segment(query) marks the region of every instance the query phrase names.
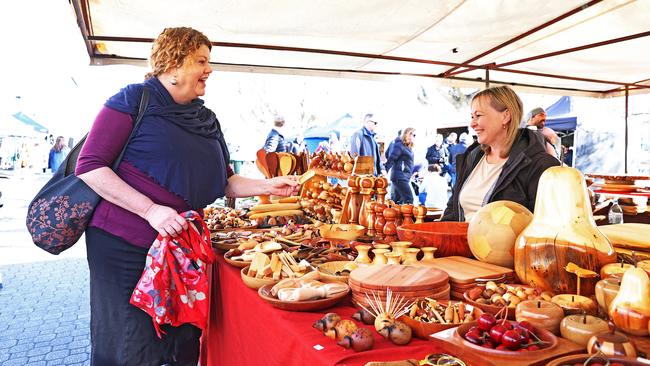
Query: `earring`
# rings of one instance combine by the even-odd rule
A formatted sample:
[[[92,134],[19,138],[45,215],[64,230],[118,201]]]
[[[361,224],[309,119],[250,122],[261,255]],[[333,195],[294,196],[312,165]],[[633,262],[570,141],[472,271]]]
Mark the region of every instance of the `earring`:
[[[173,85],[177,85],[177,78],[174,76],[172,76],[169,80],[170,84]]]

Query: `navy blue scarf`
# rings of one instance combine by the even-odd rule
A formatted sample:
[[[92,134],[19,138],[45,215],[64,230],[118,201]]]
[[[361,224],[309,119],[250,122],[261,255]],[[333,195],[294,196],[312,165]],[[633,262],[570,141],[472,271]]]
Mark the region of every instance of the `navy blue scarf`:
[[[128,145],[123,159],[129,162],[148,175],[167,190],[182,197],[193,210],[201,209],[218,198],[224,196],[227,183],[227,164],[229,160],[229,153],[218,121],[214,113],[204,106],[204,102],[198,98],[187,104],[177,104],[159,80],[154,77],[140,84],[131,84],[124,88],[106,102],[105,106],[133,116],[137,115],[143,88],[147,87],[150,91],[150,100],[138,131]]]

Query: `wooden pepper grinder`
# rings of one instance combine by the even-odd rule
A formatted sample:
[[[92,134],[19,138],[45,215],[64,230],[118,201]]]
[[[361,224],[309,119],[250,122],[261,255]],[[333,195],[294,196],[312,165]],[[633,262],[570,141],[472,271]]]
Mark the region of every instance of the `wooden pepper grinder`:
[[[361,198],[359,194],[360,190],[359,185],[359,176],[355,175],[351,175],[348,179],[348,182],[350,198],[348,206],[348,214],[347,216],[351,224],[355,224],[359,223],[360,215]]]
[[[417,206],[413,207],[413,214],[415,217],[415,223],[423,223],[425,218],[428,211],[428,210],[425,206],[419,205],[421,206]]]
[[[364,213],[367,219],[368,224],[366,234],[371,237],[375,235],[375,231],[374,227],[375,221],[375,217],[374,208],[377,203],[378,202],[372,201],[366,206],[366,210]]]
[[[408,225],[413,223],[413,212],[414,206],[411,204],[405,204],[400,207],[400,211],[403,217],[401,224],[397,226],[399,226]]]
[[[394,208],[387,208],[383,210],[383,215],[385,220],[385,224],[383,228],[384,240],[387,244],[396,240],[396,229],[397,227],[395,221],[398,215],[398,210]]]
[[[375,182],[375,186],[377,198],[378,203],[379,202],[384,203],[386,194],[387,194],[387,190],[386,189],[388,185],[388,180],[384,177],[378,177]]]
[[[375,177],[370,175],[368,176],[364,176],[359,179],[360,192],[362,196],[362,201],[360,209],[357,214],[359,218],[359,224],[367,228],[368,226],[367,217],[361,213],[366,212],[366,207],[371,200],[371,196],[373,193],[373,189],[375,181]]]
[[[374,206],[375,217],[374,228],[375,232],[375,236],[379,238],[383,238],[383,229],[386,222],[383,216],[383,212],[387,207],[384,203],[378,202]]]

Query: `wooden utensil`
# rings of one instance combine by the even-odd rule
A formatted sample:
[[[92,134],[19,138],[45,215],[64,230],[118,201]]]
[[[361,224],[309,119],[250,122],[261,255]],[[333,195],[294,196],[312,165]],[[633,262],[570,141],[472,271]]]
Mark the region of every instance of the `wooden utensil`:
[[[449,257],[437,258],[426,262],[418,262],[418,266],[425,266],[434,268],[448,273],[450,282],[453,284],[471,284],[475,283],[477,279],[497,279],[504,276],[511,277],[514,275],[512,269],[491,264],[460,256],[453,256]]]
[[[256,164],[258,168],[263,174],[266,178],[270,178],[271,177],[269,171],[266,161],[266,151],[263,149],[259,149],[256,153]]]
[[[283,153],[278,153],[277,156],[278,156],[279,174],[283,176],[285,176],[289,175],[292,169],[294,164],[293,162],[293,158],[291,154]]]
[[[268,168],[269,174],[270,172],[270,177],[274,177],[278,176],[278,170],[279,162],[277,153],[273,152],[270,152],[266,154],[266,164]]]
[[[303,184],[313,177],[314,177],[316,173],[315,172],[314,170],[307,170],[306,172],[301,175],[298,179],[298,183],[302,185]]]

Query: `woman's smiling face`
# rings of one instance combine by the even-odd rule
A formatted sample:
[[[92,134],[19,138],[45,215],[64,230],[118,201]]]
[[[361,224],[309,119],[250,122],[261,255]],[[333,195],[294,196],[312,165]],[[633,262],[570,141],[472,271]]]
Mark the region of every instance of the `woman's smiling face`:
[[[210,57],[210,49],[205,45],[201,45],[199,49],[186,57],[182,66],[177,71],[177,82],[176,87],[180,93],[186,99],[190,101],[199,97],[205,95],[206,82],[212,70],[209,63]]]
[[[478,142],[485,145],[492,145],[505,142],[507,133],[507,125],[510,121],[510,114],[508,110],[498,111],[492,106],[488,97],[480,97],[473,100],[471,107],[471,121],[470,126],[476,133],[478,138]]]

